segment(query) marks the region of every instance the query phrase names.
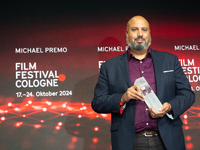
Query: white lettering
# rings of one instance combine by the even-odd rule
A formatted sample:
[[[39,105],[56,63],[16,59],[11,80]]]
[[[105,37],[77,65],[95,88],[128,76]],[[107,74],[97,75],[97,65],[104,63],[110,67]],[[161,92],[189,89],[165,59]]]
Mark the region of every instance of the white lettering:
[[[198,45],[176,45],[174,46],[175,50],[199,50],[199,49]]]
[[[37,69],[36,65],[37,67],[36,62],[33,63],[33,65],[30,61],[27,66],[27,63],[15,63],[15,70],[19,70],[17,69],[22,70],[36,70]]]
[[[59,47],[46,47],[45,49],[45,53],[66,53],[67,52],[67,48],[65,47],[57,48]]]
[[[97,62],[99,63],[99,70],[101,67],[101,65],[106,61],[101,61]]]
[[[179,59],[179,61],[182,67],[183,66],[194,66],[195,65],[194,60],[195,59],[189,60],[191,59]]]
[[[35,79],[36,80],[31,81],[33,80],[17,80],[15,83],[16,87],[19,88],[23,88],[21,87],[25,88],[30,87],[28,88],[35,87],[40,87],[38,86],[45,87],[58,87],[58,79],[48,79],[44,80],[46,79],[39,80]]]
[[[126,50],[123,50],[122,46],[110,47],[112,46],[107,46],[103,47],[97,47],[97,51],[100,52],[123,52]],[[125,49],[126,49],[126,48],[125,47]]]

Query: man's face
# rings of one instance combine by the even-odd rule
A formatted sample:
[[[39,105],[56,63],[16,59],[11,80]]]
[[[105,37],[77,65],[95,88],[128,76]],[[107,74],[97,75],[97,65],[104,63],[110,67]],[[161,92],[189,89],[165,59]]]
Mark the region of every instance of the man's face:
[[[149,25],[147,21],[143,18],[133,18],[128,22],[127,27],[127,32],[126,30],[127,38],[127,42],[128,46],[136,50],[142,50],[146,49],[150,46],[151,42],[151,39]]]

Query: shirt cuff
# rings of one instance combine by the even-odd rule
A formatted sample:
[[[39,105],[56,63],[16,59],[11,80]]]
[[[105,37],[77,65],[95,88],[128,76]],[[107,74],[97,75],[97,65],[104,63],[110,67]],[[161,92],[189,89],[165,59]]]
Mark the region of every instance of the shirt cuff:
[[[166,114],[170,119],[174,120],[173,114],[170,112],[166,113]]]

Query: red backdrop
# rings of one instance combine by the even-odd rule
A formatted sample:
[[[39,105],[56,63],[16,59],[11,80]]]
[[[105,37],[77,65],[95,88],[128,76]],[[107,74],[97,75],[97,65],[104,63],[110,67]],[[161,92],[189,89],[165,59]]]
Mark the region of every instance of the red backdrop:
[[[131,1],[120,2],[120,1],[83,2],[79,1],[75,2],[57,2],[53,1],[31,2],[4,3],[1,5],[2,9],[0,29],[0,49],[1,53],[0,74],[0,150],[24,149],[37,150],[51,149],[88,150],[96,149],[94,150],[111,149],[110,142],[110,114],[97,114],[91,108],[90,104],[93,97],[93,91],[96,84],[101,63],[108,59],[121,54],[125,52],[127,44],[125,38],[126,23],[134,15],[142,15],[149,21],[151,30],[152,42],[151,48],[156,50],[165,51],[178,55],[181,65],[189,79],[192,87],[196,95],[196,103],[186,112],[182,116],[186,145],[187,149],[197,150],[200,146],[198,140],[200,110],[199,93],[200,69],[199,52],[200,46],[199,42],[200,28],[199,14],[196,3],[185,3],[188,1],[176,2],[143,2],[135,3]]]

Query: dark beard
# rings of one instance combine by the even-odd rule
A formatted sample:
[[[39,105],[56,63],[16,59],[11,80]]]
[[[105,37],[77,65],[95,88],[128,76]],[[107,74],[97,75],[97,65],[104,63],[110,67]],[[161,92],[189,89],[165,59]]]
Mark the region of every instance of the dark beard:
[[[147,45],[145,41],[145,44],[142,45],[140,44],[137,45],[136,43],[131,43],[130,47],[136,50],[140,51],[146,49],[148,47],[148,43]]]
[[[135,42],[131,43],[130,43],[127,41],[128,46],[136,50],[141,51],[145,49],[149,46],[150,46],[151,42],[151,37],[150,39],[150,43],[148,44],[147,45],[146,40],[141,37],[139,37],[133,40],[141,39],[145,40],[145,44],[141,45],[143,44],[136,44]]]

